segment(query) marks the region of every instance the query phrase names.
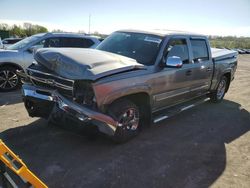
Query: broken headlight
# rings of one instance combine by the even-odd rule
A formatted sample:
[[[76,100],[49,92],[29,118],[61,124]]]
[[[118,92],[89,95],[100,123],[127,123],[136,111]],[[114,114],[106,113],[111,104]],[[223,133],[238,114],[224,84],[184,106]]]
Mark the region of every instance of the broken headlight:
[[[74,86],[74,101],[78,103],[79,104],[85,105],[91,107],[95,107],[96,105],[95,95],[92,87],[91,82],[87,81],[75,81]]]

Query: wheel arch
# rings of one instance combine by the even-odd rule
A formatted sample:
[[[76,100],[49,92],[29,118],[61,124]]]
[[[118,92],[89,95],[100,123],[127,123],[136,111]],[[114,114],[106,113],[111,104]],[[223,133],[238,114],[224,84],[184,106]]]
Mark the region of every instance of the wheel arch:
[[[23,70],[23,68],[19,65],[15,63],[9,62],[2,62],[4,63],[0,63],[0,69],[1,67],[10,66],[16,68],[19,70]]]
[[[227,78],[228,84],[227,82],[226,93],[228,91],[231,81],[231,73],[229,72],[227,72],[222,75],[224,76]]]
[[[140,112],[142,112],[143,122],[143,124],[149,124],[151,121],[151,101],[150,96],[147,92],[143,91],[145,92],[130,93],[132,94],[125,95],[118,98],[113,101],[108,105],[105,106],[106,110],[114,103],[119,100],[126,99],[130,100],[132,102],[139,107]]]

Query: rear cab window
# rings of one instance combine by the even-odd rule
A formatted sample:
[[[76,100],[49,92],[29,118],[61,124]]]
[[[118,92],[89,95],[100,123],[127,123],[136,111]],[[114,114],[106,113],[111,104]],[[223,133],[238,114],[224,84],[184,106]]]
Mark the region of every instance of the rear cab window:
[[[193,59],[194,63],[198,63],[209,60],[209,56],[207,43],[206,40],[202,39],[190,39],[192,50],[193,55]]]

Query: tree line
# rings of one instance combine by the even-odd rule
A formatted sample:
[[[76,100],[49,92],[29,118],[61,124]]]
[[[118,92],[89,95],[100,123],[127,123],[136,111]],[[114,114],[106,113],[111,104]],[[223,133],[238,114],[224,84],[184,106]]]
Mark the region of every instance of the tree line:
[[[48,29],[46,27],[34,24],[28,23],[24,23],[22,26],[14,24],[15,25],[9,25],[5,23],[0,23],[0,30],[7,31],[9,31],[10,36],[21,37],[27,37],[35,34],[40,33],[48,32]],[[221,48],[237,48],[250,49],[250,37],[241,37],[229,36],[225,37],[215,36],[209,36],[209,40],[212,47]],[[103,35],[97,32],[95,32],[91,34],[93,34],[104,38],[108,35]],[[63,30],[54,30],[51,32],[63,32]],[[79,31],[79,33],[86,33],[83,31]]]
[[[237,37],[233,36],[221,37],[215,37],[209,36],[209,40],[212,47],[220,48],[241,49],[250,49],[250,37]]]
[[[40,33],[48,32],[48,29],[46,27],[34,24],[28,23],[23,23],[23,25],[22,26],[14,24],[15,25],[9,25],[5,23],[0,23],[0,30],[5,31],[9,31],[9,35],[11,36],[20,37],[27,37],[35,34]]]

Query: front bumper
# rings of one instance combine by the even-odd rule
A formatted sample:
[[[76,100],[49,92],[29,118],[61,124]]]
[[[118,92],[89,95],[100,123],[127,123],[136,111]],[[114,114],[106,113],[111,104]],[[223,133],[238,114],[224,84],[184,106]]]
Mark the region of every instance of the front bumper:
[[[111,136],[115,134],[116,129],[119,125],[119,123],[109,116],[104,114],[85,107],[74,102],[68,99],[61,95],[55,90],[49,90],[44,88],[36,87],[30,84],[24,84],[22,87],[22,91],[23,99],[25,106],[30,116],[33,117],[54,118],[57,121],[62,121],[64,116],[66,116],[72,120],[71,122],[77,122],[81,124],[85,124],[85,126],[87,122],[90,122],[98,127],[99,131]]]

